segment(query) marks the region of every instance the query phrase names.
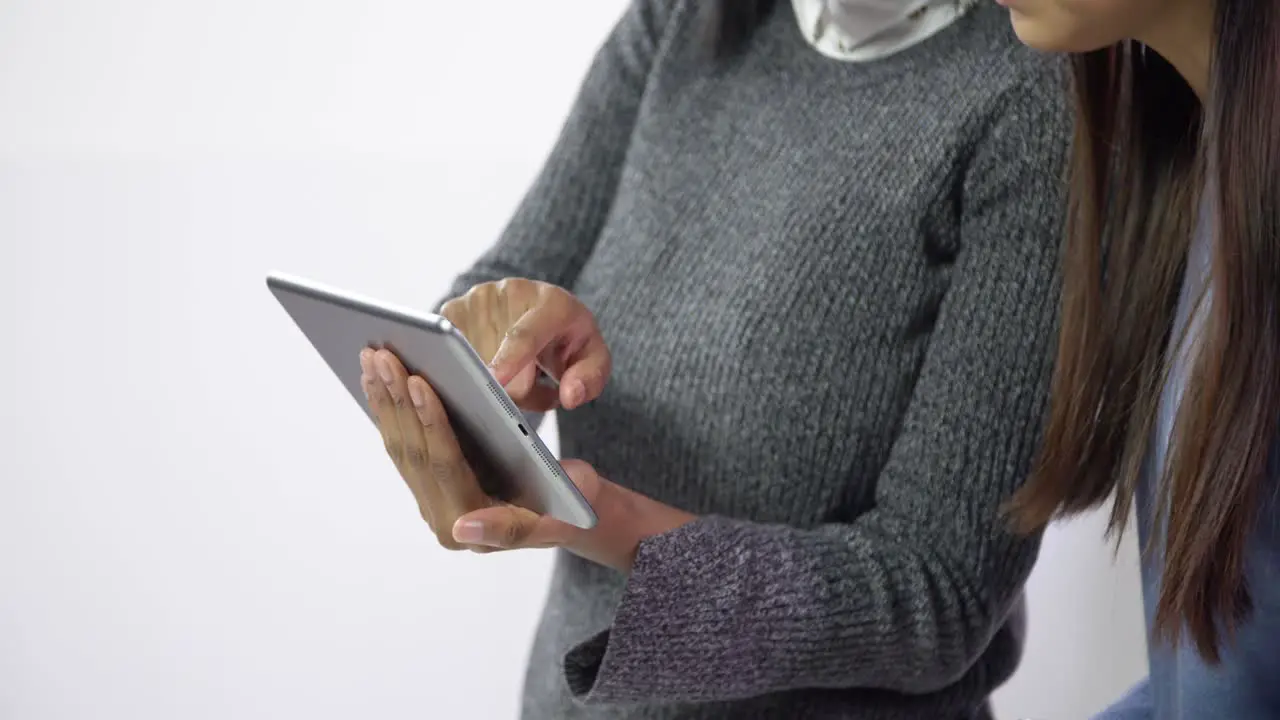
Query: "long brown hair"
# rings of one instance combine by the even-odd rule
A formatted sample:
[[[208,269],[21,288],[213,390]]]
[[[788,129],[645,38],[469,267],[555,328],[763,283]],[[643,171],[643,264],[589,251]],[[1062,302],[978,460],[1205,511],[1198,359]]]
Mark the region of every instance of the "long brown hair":
[[[1161,477],[1153,539],[1163,543],[1163,576],[1153,629],[1159,638],[1176,643],[1186,631],[1203,659],[1219,663],[1224,630],[1228,637],[1252,610],[1244,572],[1247,540],[1253,526],[1280,415],[1280,5],[1273,0],[1217,0],[1210,94],[1203,106],[1169,62],[1133,42],[1073,57],[1073,83],[1077,106],[1058,351],[1046,434],[1031,481],[1012,499],[1013,515],[1020,529],[1032,532],[1055,518],[1095,507],[1114,494],[1109,531],[1120,532],[1130,512],[1167,369],[1167,348],[1180,342],[1169,331],[1202,186],[1214,187],[1214,250],[1209,280],[1214,291]]]

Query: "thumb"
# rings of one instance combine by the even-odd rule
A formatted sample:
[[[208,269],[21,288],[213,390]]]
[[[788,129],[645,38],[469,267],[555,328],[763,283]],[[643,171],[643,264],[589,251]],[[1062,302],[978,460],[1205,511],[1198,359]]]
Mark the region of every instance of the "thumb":
[[[461,516],[455,523],[451,532],[456,542],[465,544],[507,549],[556,546],[568,541],[573,527],[516,505],[506,504],[474,511]]]
[[[565,472],[577,487],[589,504],[594,505],[599,497],[602,486],[607,482],[591,465],[581,460],[573,459],[564,459],[559,462]]]

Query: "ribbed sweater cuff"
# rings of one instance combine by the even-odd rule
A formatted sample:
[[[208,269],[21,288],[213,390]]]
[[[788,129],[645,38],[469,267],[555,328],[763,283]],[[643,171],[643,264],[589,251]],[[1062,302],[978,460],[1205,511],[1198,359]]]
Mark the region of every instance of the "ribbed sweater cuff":
[[[750,696],[765,678],[756,677],[770,666],[769,645],[744,632],[734,607],[741,603],[751,573],[743,573],[754,564],[751,543],[739,544],[734,541],[750,525],[714,517],[704,517],[671,532],[642,541],[612,627],[569,650],[564,660],[565,677],[575,698],[589,704],[636,704],[658,702],[708,701]]]
[[[629,704],[729,701],[800,688],[875,688],[913,694],[936,692],[961,680],[981,655],[1006,616],[1005,599],[995,602],[973,589],[1009,584],[1014,571],[990,565],[985,576],[979,568],[951,562],[932,540],[908,537],[896,523],[868,518],[857,525],[831,525],[809,530],[708,516],[642,543],[611,627],[571,649],[563,659],[567,683],[575,698],[586,703]]]

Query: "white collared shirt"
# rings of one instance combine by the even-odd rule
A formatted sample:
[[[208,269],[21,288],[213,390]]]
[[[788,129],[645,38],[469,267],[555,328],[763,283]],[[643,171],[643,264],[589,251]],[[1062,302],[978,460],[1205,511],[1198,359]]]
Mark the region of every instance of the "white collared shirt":
[[[828,15],[825,0],[792,0],[793,9],[802,34],[814,48],[824,55],[833,59],[850,62],[866,62],[892,55],[929,38],[953,23],[975,3],[970,0],[919,0],[913,10],[901,23],[884,30],[861,42],[853,41]]]

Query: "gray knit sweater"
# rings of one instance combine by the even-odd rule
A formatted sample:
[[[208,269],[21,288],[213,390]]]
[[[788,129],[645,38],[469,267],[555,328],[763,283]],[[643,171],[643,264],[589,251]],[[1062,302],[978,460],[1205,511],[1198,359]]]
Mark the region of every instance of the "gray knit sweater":
[[[550,159],[500,240],[453,289],[507,276],[532,277],[569,287],[594,311],[616,362],[610,384],[598,401],[558,417],[564,455],[586,459],[609,479],[703,518],[643,544],[629,578],[560,552],[525,682],[524,717],[530,720],[581,718],[829,718],[950,720],[987,717],[986,697],[1015,670],[1020,653],[1020,591],[1035,559],[1037,543],[1007,533],[998,509],[1028,472],[1044,409],[1056,315],[1056,267],[1067,125],[1058,65],[1019,46],[1001,9],[983,5],[931,40],[875,64],[845,64],[819,56],[800,36],[788,3],[781,3],[735,58],[713,62],[705,51],[702,15],[712,3],[637,0],[603,44]]]

